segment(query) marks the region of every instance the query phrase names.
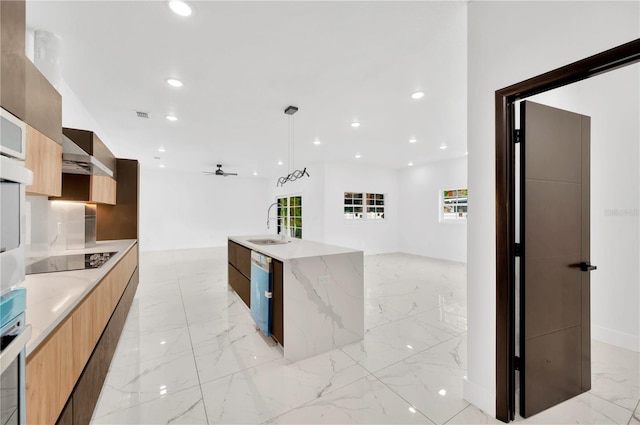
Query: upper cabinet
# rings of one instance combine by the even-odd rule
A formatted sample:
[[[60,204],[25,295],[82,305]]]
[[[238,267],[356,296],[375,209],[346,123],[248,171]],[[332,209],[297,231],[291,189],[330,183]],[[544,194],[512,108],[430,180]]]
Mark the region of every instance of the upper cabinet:
[[[25,1],[6,1],[2,0],[0,4],[0,105],[5,109],[20,119],[25,121],[25,96],[26,80],[25,67],[26,63],[25,48]]]
[[[65,140],[63,144],[62,193],[58,199],[63,200],[88,202],[111,205],[116,205],[117,183],[115,177],[117,173],[116,160],[114,156],[94,132],[86,130],[63,128]]]
[[[25,77],[26,81],[25,98],[25,116],[24,121],[58,144],[62,144],[62,97],[29,59],[25,57]]]
[[[27,125],[25,166],[33,172],[33,184],[26,188],[27,194],[36,195],[46,195],[55,197],[59,197],[62,192],[62,146],[29,125]]]
[[[98,136],[95,132],[87,130],[75,129],[64,127],[61,132],[85,152],[96,159],[110,170],[113,172],[114,179],[116,179],[117,170],[115,157]]]
[[[27,124],[25,158],[26,167],[34,173],[34,183],[26,188],[27,194],[57,196],[61,195],[62,133],[62,97],[25,55],[25,0],[1,0],[0,5],[0,106]]]
[[[62,143],[62,101],[61,96],[30,60],[25,56],[25,0],[1,0],[0,5],[0,106],[31,126],[58,144]]]

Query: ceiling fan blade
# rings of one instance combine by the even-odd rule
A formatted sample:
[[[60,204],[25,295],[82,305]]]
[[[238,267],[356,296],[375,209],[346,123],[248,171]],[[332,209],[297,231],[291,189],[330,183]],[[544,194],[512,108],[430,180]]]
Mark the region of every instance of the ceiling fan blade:
[[[207,171],[202,171],[203,174],[208,175],[214,175],[217,173],[213,172]]]
[[[236,176],[239,174],[235,173],[225,173],[222,175],[227,176]]]

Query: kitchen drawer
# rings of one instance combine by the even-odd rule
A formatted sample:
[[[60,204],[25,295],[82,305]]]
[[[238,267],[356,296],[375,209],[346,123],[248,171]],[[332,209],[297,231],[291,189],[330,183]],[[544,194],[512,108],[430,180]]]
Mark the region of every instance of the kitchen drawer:
[[[229,284],[240,297],[247,306],[250,307],[250,280],[236,269],[233,265],[229,264],[228,267],[228,280]]]
[[[232,241],[228,241],[228,259],[229,263],[233,265],[236,269],[246,277],[250,279],[251,273],[251,250],[243,246]]]

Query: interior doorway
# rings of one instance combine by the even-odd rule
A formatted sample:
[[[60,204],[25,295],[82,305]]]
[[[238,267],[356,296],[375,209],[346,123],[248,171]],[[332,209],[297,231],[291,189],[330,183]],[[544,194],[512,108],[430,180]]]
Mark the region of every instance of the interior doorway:
[[[496,288],[497,304],[496,319],[496,417],[506,423],[515,417],[515,376],[516,362],[515,335],[516,325],[515,321],[516,303],[515,298],[516,250],[515,155],[515,103],[520,100],[620,68],[640,61],[640,39],[506,88],[496,92],[496,247],[497,251]]]

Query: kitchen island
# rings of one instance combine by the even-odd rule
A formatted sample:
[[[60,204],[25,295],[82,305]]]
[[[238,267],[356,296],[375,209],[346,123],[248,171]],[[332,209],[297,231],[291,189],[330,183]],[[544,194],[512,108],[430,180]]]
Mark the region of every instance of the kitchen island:
[[[283,348],[285,359],[292,361],[297,361],[362,340],[364,336],[364,296],[363,251],[292,238],[285,243],[264,245],[250,241],[278,238],[273,235],[229,236],[229,283],[249,308],[250,258],[250,251],[256,251],[275,260],[273,266],[273,309],[274,327],[281,326],[281,334],[275,328],[273,334]]]

